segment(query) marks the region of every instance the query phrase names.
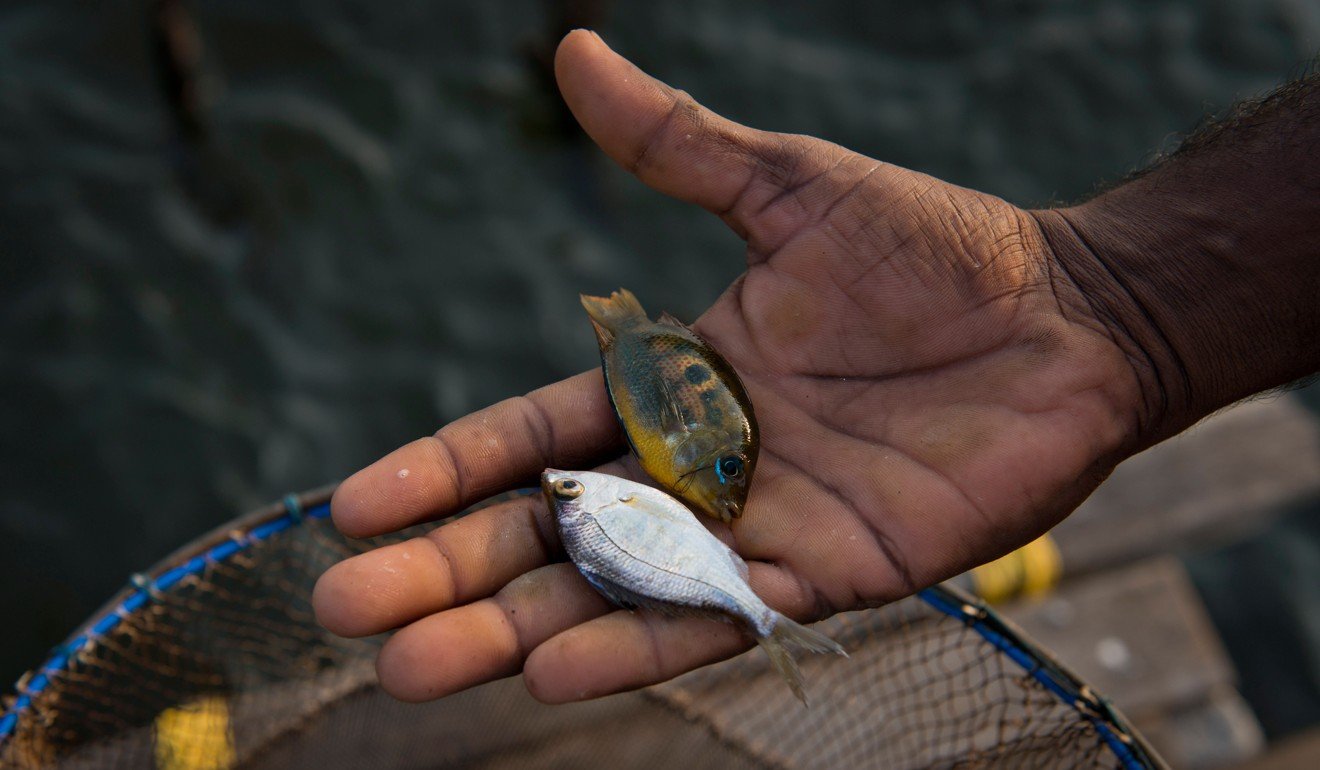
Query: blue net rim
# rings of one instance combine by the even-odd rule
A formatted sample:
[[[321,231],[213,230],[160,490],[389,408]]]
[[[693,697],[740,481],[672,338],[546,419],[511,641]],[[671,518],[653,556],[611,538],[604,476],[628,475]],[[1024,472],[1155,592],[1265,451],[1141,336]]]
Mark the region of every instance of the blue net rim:
[[[1047,691],[1072,708],[1088,721],[1125,770],[1138,770],[1146,768],[1168,768],[1166,764],[1133,728],[1121,713],[1049,653],[1028,640],[1024,633],[980,600],[949,584],[940,584],[920,591],[917,595],[931,607],[948,616],[961,621],[977,633],[986,642],[1015,662]]]
[[[79,652],[118,627],[123,620],[151,604],[160,595],[175,588],[187,578],[312,519],[328,519],[331,499],[336,484],[307,492],[287,495],[283,500],[250,513],[195,540],[161,561],[153,574],[133,574],[128,585],[50,655],[39,668],[24,676],[15,686],[17,697],[0,719],[0,748],[13,735],[22,716],[31,708],[33,699],[47,689],[55,678],[67,671]],[[1026,635],[978,599],[951,584],[942,584],[919,591],[917,596],[936,611],[964,623],[987,643],[1016,663],[1042,687],[1087,720],[1124,770],[1168,767],[1116,709],[1048,653],[1026,639]]]
[[[324,519],[330,516],[330,501],[335,485],[303,493],[288,495],[279,503],[264,507],[227,524],[188,544],[160,562],[154,574],[137,573],[130,578],[128,586],[117,594],[69,638],[53,650],[49,658],[38,668],[22,677],[15,686],[17,697],[0,719],[0,747],[16,732],[19,719],[30,709],[34,698],[46,690],[54,679],[68,670],[80,652],[113,631],[124,621],[191,576],[200,574],[212,565],[224,562],[253,546],[301,524],[308,519]]]

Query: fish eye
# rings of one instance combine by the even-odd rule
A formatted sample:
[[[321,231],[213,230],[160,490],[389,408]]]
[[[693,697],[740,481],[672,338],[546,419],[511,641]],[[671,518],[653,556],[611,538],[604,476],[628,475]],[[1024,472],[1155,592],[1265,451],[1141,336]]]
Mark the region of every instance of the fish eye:
[[[576,498],[582,494],[583,488],[579,481],[572,479],[560,479],[553,484],[552,491],[555,497],[561,500],[568,500]]]
[[[729,480],[737,481],[742,477],[744,470],[744,462],[742,458],[736,455],[729,455],[720,458],[717,462],[715,468],[721,483],[728,483]]]

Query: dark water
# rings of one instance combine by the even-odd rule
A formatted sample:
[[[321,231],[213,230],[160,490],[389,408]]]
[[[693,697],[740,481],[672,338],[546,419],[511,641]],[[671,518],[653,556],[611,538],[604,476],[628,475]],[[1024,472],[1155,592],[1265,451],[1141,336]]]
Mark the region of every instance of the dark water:
[[[19,675],[138,569],[242,509],[343,475],[460,414],[594,365],[595,347],[575,293],[631,286],[652,306],[693,318],[741,269],[739,240],[706,213],[659,197],[608,163],[567,122],[546,67],[554,43],[568,23],[591,23],[619,50],[727,116],[758,127],[820,135],[865,153],[1027,204],[1073,199],[1133,168],[1208,111],[1266,90],[1296,71],[1320,47],[1320,6],[1313,2],[927,2],[900,11],[880,2],[831,2],[770,10],[759,2],[576,3],[211,1],[188,4],[205,48],[193,98],[171,106],[171,72],[162,67],[152,3],[5,2],[0,11],[0,595],[0,682]]]

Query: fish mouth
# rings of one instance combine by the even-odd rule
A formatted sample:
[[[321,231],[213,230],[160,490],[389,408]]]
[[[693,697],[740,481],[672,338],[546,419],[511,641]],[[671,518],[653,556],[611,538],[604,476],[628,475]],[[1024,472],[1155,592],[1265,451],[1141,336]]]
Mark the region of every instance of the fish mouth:
[[[720,519],[726,523],[730,523],[733,520],[741,517],[742,513],[742,508],[740,504],[734,501],[725,499],[720,499],[716,501],[716,507]]]

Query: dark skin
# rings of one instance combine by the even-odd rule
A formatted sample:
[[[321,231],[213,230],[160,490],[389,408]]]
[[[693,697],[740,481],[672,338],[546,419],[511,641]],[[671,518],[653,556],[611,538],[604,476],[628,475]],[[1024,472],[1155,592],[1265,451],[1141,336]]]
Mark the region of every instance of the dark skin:
[[[744,517],[715,530],[751,563],[752,587],[775,608],[804,622],[897,599],[1027,543],[1071,512],[1119,462],[1230,402],[1319,369],[1316,263],[1319,242],[1313,119],[1285,143],[1264,133],[1254,164],[1217,162],[1213,146],[1076,208],[1034,212],[809,138],[756,131],[727,121],[636,69],[588,32],[576,31],[561,43],[555,69],[564,98],[585,130],[607,154],[656,190],[711,210],[747,241],[747,270],[694,325],[741,373],[762,424],[761,461]],[[354,637],[398,628],[377,659],[382,687],[403,700],[429,700],[521,671],[532,695],[548,703],[580,700],[658,682],[747,649],[751,641],[730,624],[614,610],[566,563],[543,500],[526,498],[491,506],[421,537],[346,560],[323,575],[313,596],[319,620],[333,632]],[[623,453],[622,439],[596,370],[473,413],[388,455],[344,482],[333,499],[333,521],[348,536],[374,535],[445,516],[501,491],[532,484],[543,467],[581,468]],[[605,463],[605,471],[641,477],[625,458]],[[1270,152],[1296,154],[1292,161],[1261,161]],[[1314,109],[1308,95],[1293,110]]]

